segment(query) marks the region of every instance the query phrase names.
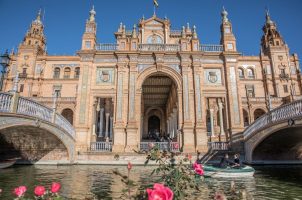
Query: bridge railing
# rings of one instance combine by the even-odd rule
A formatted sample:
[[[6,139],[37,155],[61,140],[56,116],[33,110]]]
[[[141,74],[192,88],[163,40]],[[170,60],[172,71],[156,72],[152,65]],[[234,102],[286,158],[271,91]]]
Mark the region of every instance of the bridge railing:
[[[267,127],[292,119],[299,117],[302,117],[302,100],[298,100],[298,101],[293,102],[279,107],[267,113],[259,118],[247,128],[245,130],[243,133],[244,139],[248,138],[255,133]]]
[[[64,130],[74,138],[75,138],[75,130],[73,126],[61,115],[57,113],[54,113],[54,110],[34,101],[23,97],[13,96],[13,94],[7,93],[1,93],[0,91],[0,112],[14,113],[19,114],[35,117],[42,120],[52,123],[56,124],[59,127]],[[15,98],[14,100],[12,99]],[[55,119],[54,121],[52,120]]]
[[[11,107],[12,95],[8,93],[0,93],[0,111],[3,112],[9,112]]]
[[[38,103],[22,97],[19,97],[18,105],[17,110],[17,114],[22,114],[31,116],[36,117],[43,120],[50,122],[52,121],[52,109],[46,107],[41,105]]]

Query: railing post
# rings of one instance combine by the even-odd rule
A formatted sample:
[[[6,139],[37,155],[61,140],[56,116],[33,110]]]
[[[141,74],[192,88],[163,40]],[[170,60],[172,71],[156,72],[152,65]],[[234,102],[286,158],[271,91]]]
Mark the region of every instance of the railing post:
[[[12,94],[12,96],[10,108],[10,112],[12,113],[16,113],[17,111],[19,99],[19,95],[20,96],[18,92],[16,91],[14,91],[10,94]]]

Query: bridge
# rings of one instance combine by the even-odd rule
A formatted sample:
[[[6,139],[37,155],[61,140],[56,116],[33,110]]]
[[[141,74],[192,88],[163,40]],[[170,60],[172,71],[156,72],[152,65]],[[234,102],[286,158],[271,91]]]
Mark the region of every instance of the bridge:
[[[245,156],[246,162],[256,164],[289,164],[302,163],[302,100],[298,100],[279,107],[267,113],[259,118],[244,131],[243,134],[245,149]]]
[[[74,160],[75,142],[75,129],[64,117],[56,112],[55,108],[52,109],[30,99],[19,96],[18,92],[6,93],[0,92],[0,156],[7,157],[13,157],[11,156],[21,157],[23,161],[34,163],[38,161],[62,161],[71,162]]]

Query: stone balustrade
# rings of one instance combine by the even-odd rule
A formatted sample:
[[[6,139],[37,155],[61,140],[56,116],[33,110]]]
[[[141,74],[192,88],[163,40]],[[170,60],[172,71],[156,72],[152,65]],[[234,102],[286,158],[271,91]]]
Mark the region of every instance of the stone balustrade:
[[[248,97],[242,97],[242,101],[243,103],[247,103],[249,98],[250,103],[251,102],[255,102],[255,103],[259,102],[260,103],[264,103],[268,101],[268,98],[264,97],[252,97],[246,98]],[[271,97],[271,102],[274,103],[281,103],[283,102],[283,98],[279,97]]]
[[[168,51],[173,52],[180,51],[180,45],[176,44],[139,44],[138,49],[140,51]]]
[[[227,142],[208,142],[208,145],[210,150],[221,151],[225,151],[229,150],[229,143]]]
[[[298,100],[298,101],[293,102],[279,107],[267,113],[259,118],[247,128],[246,128],[244,132],[243,131],[244,140],[246,140],[252,136],[254,134],[264,129],[265,128],[287,121],[291,119],[300,118],[302,117],[302,100]]]
[[[97,44],[96,46],[96,50],[103,51],[117,51],[118,49],[118,44]]]
[[[91,142],[90,146],[90,150],[92,151],[105,152],[111,152],[112,150],[112,142]]]
[[[0,111],[3,112],[9,112],[11,107],[12,95],[8,93],[0,93]]]
[[[200,51],[207,52],[222,52],[223,50],[223,45],[215,45],[204,44],[200,45]]]
[[[140,150],[143,151],[148,151],[150,150],[152,146],[157,146],[160,150],[165,151],[175,152],[179,152],[179,146],[178,142],[140,142]]]
[[[29,99],[35,100],[33,101],[44,102],[53,102],[54,98],[55,97],[32,97]],[[57,100],[57,102],[76,102],[76,97],[58,97]]]
[[[54,113],[54,110],[43,105],[30,99],[29,99],[8,93],[0,93],[0,112],[14,113],[29,116],[55,124],[60,128],[65,131],[73,137],[71,138],[75,138],[75,130],[74,128],[64,117],[57,113]]]

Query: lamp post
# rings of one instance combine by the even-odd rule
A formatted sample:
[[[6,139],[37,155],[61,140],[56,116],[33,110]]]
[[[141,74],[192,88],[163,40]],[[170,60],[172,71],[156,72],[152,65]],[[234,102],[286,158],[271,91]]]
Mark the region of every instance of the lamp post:
[[[0,86],[0,91],[2,91],[3,87],[4,76],[7,71],[8,70],[6,70],[9,65],[10,61],[10,58],[7,50],[4,54],[0,55],[0,63],[2,67],[1,73]]]

